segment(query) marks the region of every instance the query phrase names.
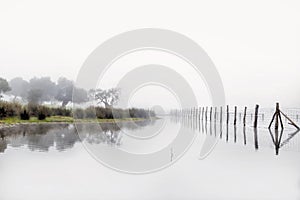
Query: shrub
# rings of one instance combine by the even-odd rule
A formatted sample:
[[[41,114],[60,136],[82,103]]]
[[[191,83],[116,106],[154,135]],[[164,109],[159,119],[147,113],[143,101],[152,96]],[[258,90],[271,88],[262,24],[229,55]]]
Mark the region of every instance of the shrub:
[[[45,120],[46,119],[46,115],[43,113],[39,113],[38,116],[38,120]]]
[[[30,103],[27,105],[27,109],[28,111],[30,116],[34,116],[37,117],[38,113],[38,105],[36,104]]]
[[[0,108],[0,119],[2,119],[6,117],[6,113],[5,108],[1,107]]]
[[[41,106],[41,105],[37,107],[37,112],[38,110],[37,116],[39,120],[43,120],[47,118],[45,117],[49,117],[51,116],[51,112],[49,107],[43,106]]]
[[[69,109],[57,107],[58,108],[50,108],[51,114],[51,115],[60,116],[70,116],[72,115],[72,111]]]
[[[21,120],[29,120],[30,118],[30,117],[26,110],[24,110],[20,115]]]
[[[76,119],[83,119],[85,114],[83,109],[79,108],[77,109],[75,109],[73,113],[73,117]]]
[[[113,110],[110,108],[96,107],[95,109],[97,118],[102,119],[111,119],[116,118],[114,119],[127,118],[145,118],[154,117],[155,115],[153,111],[148,112],[150,111],[144,109],[140,109],[134,108],[127,109],[113,108]]]
[[[18,116],[20,114],[22,106],[18,103],[10,102],[0,101],[0,118],[11,117]]]
[[[95,108],[91,106],[91,107],[86,108],[85,111],[85,118],[95,118],[96,117],[96,113]]]

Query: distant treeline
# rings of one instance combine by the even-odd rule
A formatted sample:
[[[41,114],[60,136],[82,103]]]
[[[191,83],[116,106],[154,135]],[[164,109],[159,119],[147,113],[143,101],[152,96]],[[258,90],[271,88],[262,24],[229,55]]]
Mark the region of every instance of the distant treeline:
[[[42,105],[34,104],[21,105],[20,103],[0,101],[0,119],[12,117],[18,117],[23,120],[28,120],[32,117],[36,117],[40,120],[44,119],[51,116],[65,116],[70,117],[74,115],[75,118],[81,119],[88,118],[109,119],[134,118],[144,118],[146,119],[155,116],[155,112],[144,109],[131,108],[129,109],[110,108],[98,107],[94,107],[90,106],[90,107],[84,109],[80,108],[74,110],[62,107],[51,107]]]
[[[20,100],[23,102],[31,104],[42,104],[45,102],[55,102],[60,103],[62,107],[66,106],[70,102],[78,104],[96,100],[98,104],[107,107],[112,107],[117,101],[119,97],[119,91],[117,88],[113,88],[105,90],[101,89],[92,89],[86,90],[82,88],[75,87],[75,85],[73,81],[63,77],[60,77],[56,82],[52,81],[50,77],[43,77],[39,78],[35,77],[27,81],[20,77],[14,78],[9,81],[5,79],[0,77],[0,98],[1,100],[2,94],[6,94],[12,96],[15,102]]]
[[[155,116],[154,112],[143,109],[132,108],[128,109],[113,108],[119,99],[119,89],[113,88],[105,90],[101,89],[86,90],[84,89],[75,87],[74,82],[63,77],[59,78],[57,82],[53,82],[50,77],[33,78],[28,81],[18,77],[8,81],[6,79],[0,78],[0,119],[11,117],[19,117],[23,120],[27,120],[31,117],[36,117],[41,120],[51,116],[66,116],[68,117],[73,116],[80,119],[87,118],[111,119],[116,118],[116,119],[125,118],[147,118]],[[67,104],[71,102],[77,104],[79,104],[92,101],[96,101],[98,106],[94,107],[80,108],[73,110],[66,107]],[[12,102],[6,102],[1,100],[2,94],[4,93],[13,97]],[[61,106],[59,107],[46,106],[42,103],[49,102],[55,102],[53,101],[59,102]]]

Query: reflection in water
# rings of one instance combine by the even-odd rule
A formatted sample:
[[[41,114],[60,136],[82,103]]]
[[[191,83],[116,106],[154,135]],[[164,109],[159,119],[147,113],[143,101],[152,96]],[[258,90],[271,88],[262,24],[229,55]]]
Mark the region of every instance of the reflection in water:
[[[246,126],[243,126],[243,131],[244,141],[244,145],[248,144],[247,143],[246,132]]]
[[[40,124],[20,125],[13,127],[0,129],[0,153],[5,151],[9,147],[16,148],[23,147],[23,146],[32,151],[37,151],[48,152],[51,148],[62,151],[73,147],[75,143],[80,142],[80,138],[85,141],[91,144],[101,144],[119,147],[124,140],[123,135],[124,133],[119,129],[137,130],[137,134],[142,133],[142,129],[149,125],[153,125],[155,121],[148,121],[134,122],[139,125],[137,126],[132,123],[127,123],[125,122],[117,124],[111,123],[107,123],[101,124],[101,131],[99,131],[99,124],[79,124],[75,129],[75,126],[71,124]],[[222,120],[217,121],[217,114],[210,123],[209,118],[206,114],[202,117],[195,115],[192,117],[188,115],[179,116],[171,117],[171,122],[174,123],[179,124],[192,130],[206,135],[206,137],[215,137],[226,141],[226,143],[233,143],[237,145],[240,143],[244,146],[247,145],[253,145],[254,149],[257,150],[262,147],[269,147],[271,146],[275,148],[275,154],[278,155],[281,149],[295,151],[300,151],[299,138],[299,131],[295,131],[290,129],[286,129],[283,131],[274,131],[261,127],[257,129],[253,128],[250,123],[244,126],[241,118],[240,123],[235,126],[229,122],[221,123]],[[173,160],[175,155],[173,149],[170,149],[170,159]],[[76,128],[85,135],[78,136]],[[225,128],[224,134],[223,132],[223,128]]]
[[[118,123],[118,126],[114,123],[105,123],[101,124],[101,130],[103,131],[99,132],[99,124],[95,123],[95,124],[90,123],[86,124],[80,124],[76,127],[72,124],[34,124],[18,125],[13,127],[5,128],[0,129],[0,153],[5,151],[9,146],[14,148],[25,147],[32,151],[36,151],[47,152],[52,147],[59,151],[63,151],[73,147],[75,143],[80,142],[80,139],[78,135],[76,129],[82,129],[87,130],[85,134],[81,139],[85,140],[89,143],[94,144],[105,144],[113,146],[116,145],[120,145],[122,137],[122,133],[119,128],[125,128],[129,130],[137,129],[142,128],[154,122],[149,120],[142,121],[134,122],[139,126],[135,126],[134,123]]]
[[[288,144],[291,140],[293,138],[299,133],[299,130],[298,130],[291,134],[289,134],[289,137],[283,141],[282,140],[283,135],[284,131],[282,130],[280,131],[280,135],[277,129],[276,131],[275,129],[274,134],[273,134],[271,130],[269,130],[271,138],[275,148],[275,152],[277,156],[279,153],[279,149],[283,147]]]
[[[237,132],[236,134],[237,130],[236,125],[234,125],[234,143],[238,142],[237,141]]]
[[[232,136],[233,143],[239,144],[239,140],[244,146],[249,145],[253,145],[255,150],[259,150],[260,147],[269,147],[271,144],[275,149],[275,154],[278,155],[281,148],[288,147],[284,150],[299,151],[299,137],[297,138],[299,131],[291,131],[291,129],[282,130],[279,134],[278,130],[273,131],[262,127],[254,128],[250,120],[249,124],[244,124],[244,120],[240,115],[239,120],[240,123],[235,125],[230,123],[229,121],[225,123],[225,131],[224,135],[226,143],[230,143],[231,138]],[[200,117],[195,114],[195,118],[188,116],[183,117],[179,115],[172,116],[171,121],[175,123],[181,123],[184,127],[190,127],[185,125],[191,123],[195,124],[196,129],[193,128],[194,131],[197,131],[207,135],[207,137],[215,137],[223,139],[223,130],[222,115],[220,115],[220,120],[221,121],[217,122],[217,116],[219,115],[214,114],[215,117],[212,119],[205,113],[204,117]],[[269,123],[265,119],[265,114],[261,114],[260,123]],[[284,140],[282,139],[284,136],[288,136]],[[242,130],[240,135],[238,130]],[[293,140],[295,144],[290,144]],[[249,117],[253,118],[252,113]],[[221,127],[217,129],[217,125]],[[288,133],[293,132],[290,134]]]
[[[259,129],[255,128],[253,129],[254,131],[254,139],[255,149],[257,150],[259,148],[258,143],[258,139],[257,130]]]
[[[229,138],[228,128],[228,124],[226,124],[226,142],[228,142]]]
[[[19,148],[17,147],[27,146],[29,150],[36,151],[49,151],[49,148],[55,146],[56,149],[60,151],[65,149],[70,148],[74,145],[74,143],[78,141],[78,138],[75,132],[74,128],[70,128],[68,124],[33,124],[29,125],[20,125],[13,127],[8,128],[0,129],[0,133],[2,137],[2,141],[0,149],[3,153],[8,146]],[[3,146],[4,143],[7,146]]]

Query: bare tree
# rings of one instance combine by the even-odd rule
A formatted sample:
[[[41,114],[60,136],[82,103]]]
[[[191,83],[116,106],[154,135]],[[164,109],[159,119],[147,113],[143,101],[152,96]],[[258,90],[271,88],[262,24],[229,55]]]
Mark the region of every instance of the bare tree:
[[[97,101],[98,101],[98,104],[103,103],[106,108],[111,108],[116,104],[119,99],[119,93],[120,93],[119,89],[113,88],[106,90],[98,89],[94,91],[94,96]]]

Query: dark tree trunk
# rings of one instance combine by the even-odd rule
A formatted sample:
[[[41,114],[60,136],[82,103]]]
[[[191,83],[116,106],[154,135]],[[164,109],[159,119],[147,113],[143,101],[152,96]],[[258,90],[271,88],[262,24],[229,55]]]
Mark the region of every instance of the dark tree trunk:
[[[103,102],[105,106],[105,108],[111,108],[111,104],[110,106],[107,102]]]
[[[63,109],[69,102],[70,101],[63,101],[62,104]]]

